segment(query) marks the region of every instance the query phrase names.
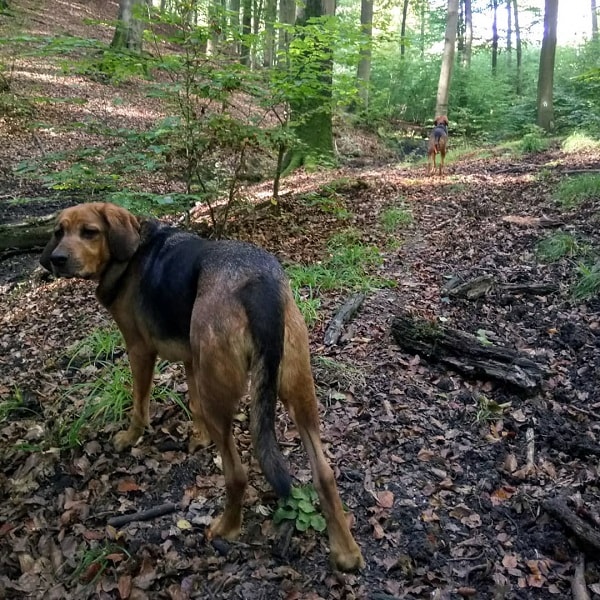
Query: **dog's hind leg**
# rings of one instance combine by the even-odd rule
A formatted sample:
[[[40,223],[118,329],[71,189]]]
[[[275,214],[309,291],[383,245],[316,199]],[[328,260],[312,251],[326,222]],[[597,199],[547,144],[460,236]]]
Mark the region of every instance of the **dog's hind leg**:
[[[215,444],[221,456],[226,489],[225,507],[221,516],[213,520],[207,533],[208,538],[220,537],[230,540],[237,538],[241,529],[243,500],[247,482],[247,476],[237,451],[232,431],[233,416],[246,387],[248,349],[243,335],[231,336],[232,332],[242,331],[246,325],[242,320],[241,313],[235,313],[205,305],[193,313],[191,325],[192,371],[195,384],[195,410],[206,427],[206,431]],[[221,327],[226,321],[230,329]]]
[[[364,562],[360,550],[350,532],[336,484],[333,472],[324,455],[319,432],[319,421],[318,408],[311,371],[307,330],[303,319],[290,294],[286,301],[284,354],[281,366],[279,393],[280,399],[288,409],[295,422],[309,458],[314,484],[320,500],[321,509],[326,519],[331,552],[331,559],[336,568],[346,571],[355,570],[364,567]]]
[[[193,453],[200,447],[206,447],[212,442],[206,426],[202,413],[201,401],[199,393],[197,389],[192,362],[185,362],[185,369],[188,386],[189,402],[189,406],[193,421],[193,432],[189,442],[189,452]]]

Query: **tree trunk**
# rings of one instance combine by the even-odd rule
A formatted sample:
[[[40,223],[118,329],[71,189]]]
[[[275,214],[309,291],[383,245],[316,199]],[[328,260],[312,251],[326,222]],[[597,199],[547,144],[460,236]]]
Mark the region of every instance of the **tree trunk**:
[[[277,18],[277,4],[276,0],[266,0],[265,5],[265,34],[264,41],[263,64],[264,67],[272,67],[275,63],[275,22]]]
[[[465,36],[463,58],[463,67],[469,69],[471,64],[472,48],[473,34],[472,11],[471,0],[464,0]]]
[[[279,20],[282,24],[293,25],[296,20],[296,4],[294,0],[279,0]],[[282,56],[285,56],[290,42],[291,35],[284,27],[279,30],[278,48]]]
[[[592,39],[597,40],[599,36],[598,25],[598,9],[596,0],[591,0],[591,13],[592,35]]]
[[[557,34],[558,0],[545,0],[544,25],[544,33],[540,56],[537,97],[537,124],[548,133],[555,129],[553,106],[553,80]]]
[[[229,0],[229,20],[230,34],[235,41],[234,46],[234,54],[239,57],[240,51],[239,36],[241,32],[240,29],[240,9],[241,5],[240,0]]]
[[[519,97],[522,93],[522,50],[521,35],[519,23],[518,0],[513,0],[514,30],[515,34],[516,56],[516,92]]]
[[[301,72],[304,64],[309,72],[318,69],[320,85],[313,95],[305,95],[300,99],[291,103],[291,126],[300,143],[289,150],[284,158],[283,169],[285,174],[303,165],[314,167],[320,164],[334,162],[332,111],[333,50],[315,39],[314,55],[308,53],[298,58]],[[312,17],[331,16],[335,15],[335,0],[307,0],[303,14],[299,14],[298,25],[305,25]]]
[[[208,15],[208,23],[210,32],[210,36],[207,42],[207,55],[215,55],[219,50],[219,46],[223,36],[224,22],[223,24],[224,12],[224,7],[223,0],[209,0]]]
[[[403,5],[401,28],[400,37],[401,35],[400,43],[400,47],[401,59],[405,59],[406,42],[405,38],[406,32],[406,26],[409,0],[404,0]],[[371,24],[372,22],[372,7],[373,5],[371,1]]]
[[[253,5],[252,32],[253,36],[251,44],[251,65],[254,70],[258,67],[258,50],[256,41],[259,35],[261,21],[263,20],[263,11],[264,5],[263,0],[254,0]]]
[[[420,5],[420,56],[423,60],[425,53],[425,35],[426,15],[427,15],[426,8],[426,0],[421,0]]]
[[[493,0],[493,11],[492,34],[492,73],[495,77],[497,70],[498,43],[497,19],[498,0]]]
[[[113,49],[129,50],[138,53],[142,51],[144,24],[139,17],[143,10],[148,8],[145,0],[120,0],[116,26],[111,45]]]
[[[506,0],[507,22],[507,27],[506,48],[507,52],[508,64],[510,67],[512,60],[512,0]]]
[[[358,88],[363,110],[368,110],[369,90],[369,86],[371,70],[372,46],[373,0],[361,0],[361,37],[360,58],[357,70]],[[405,5],[407,5],[408,0],[405,0]]]
[[[250,39],[252,18],[252,0],[242,0],[243,15],[242,18],[242,33],[243,37],[242,41],[240,62],[246,66],[250,66],[250,56],[251,48],[249,40]]]
[[[446,115],[448,112],[448,101],[454,60],[456,36],[458,20],[458,4],[459,0],[448,0],[448,10],[445,35],[445,41],[442,61],[438,86],[436,104],[436,115]]]

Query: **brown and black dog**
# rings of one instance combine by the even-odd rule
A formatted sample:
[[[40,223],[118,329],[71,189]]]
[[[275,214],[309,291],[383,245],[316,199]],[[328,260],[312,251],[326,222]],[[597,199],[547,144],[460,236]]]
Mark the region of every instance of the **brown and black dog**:
[[[428,145],[428,170],[429,174],[434,174],[436,167],[436,157],[439,152],[440,156],[440,163],[438,172],[440,176],[442,175],[447,147],[448,137],[448,119],[446,115],[436,116],[434,123],[434,127],[430,135]]]
[[[292,481],[277,443],[274,423],[277,398],[287,407],[296,424],[310,462],[314,482],[327,523],[332,563],[341,570],[355,570],[365,566],[360,550],[349,530],[332,470],[325,458],[320,438],[318,408],[310,364],[307,329],[281,265],[274,256],[253,245],[235,241],[210,241],[151,220],[142,222],[125,209],[106,203],[89,203],[68,208],[58,215],[53,236],[41,255],[40,264],[58,276],[98,280],[97,299],[110,311],[125,339],[133,376],[133,406],[129,428],[116,434],[115,447],[119,452],[136,443],[149,423],[149,399],[156,357],[184,362],[197,443],[207,445],[212,439],[221,455],[226,486],[226,500],[223,514],[212,522],[207,537],[237,538],[241,530],[243,501],[247,480],[232,434],[232,419],[250,380],[251,404],[251,429],[256,455],[267,480],[281,497],[288,497]]]

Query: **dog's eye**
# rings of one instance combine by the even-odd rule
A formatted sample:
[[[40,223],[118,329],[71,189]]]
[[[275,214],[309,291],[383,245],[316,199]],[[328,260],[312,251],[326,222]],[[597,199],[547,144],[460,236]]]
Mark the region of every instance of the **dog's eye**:
[[[81,232],[81,236],[84,238],[88,239],[92,239],[96,237],[99,233],[99,230],[93,228],[85,227],[84,227]]]
[[[55,238],[59,240],[63,237],[64,233],[62,227],[60,227],[54,230],[54,234]]]

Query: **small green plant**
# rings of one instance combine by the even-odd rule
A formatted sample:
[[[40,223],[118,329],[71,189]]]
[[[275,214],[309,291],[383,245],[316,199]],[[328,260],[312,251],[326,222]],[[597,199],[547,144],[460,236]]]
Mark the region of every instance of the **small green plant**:
[[[131,405],[132,376],[128,361],[123,359],[113,364],[107,363],[93,380],[72,386],[66,394],[70,396],[74,392],[78,392],[84,395],[83,407],[78,417],[73,420],[66,418],[59,424],[57,432],[59,446],[72,448],[80,445],[84,430],[91,425],[97,430],[108,424],[122,421]],[[184,411],[189,416],[189,412],[179,397],[173,393],[171,389],[165,385],[155,384],[152,390],[152,399],[164,402],[174,400]],[[167,363],[162,362],[158,366],[159,372],[164,369]]]
[[[71,356],[67,368],[101,364],[104,365],[115,362],[113,361],[124,353],[124,342],[120,332],[116,327],[111,326],[107,328],[99,328],[95,330],[68,350],[68,354]]]
[[[72,575],[73,581],[81,581],[87,584],[94,584],[103,574],[110,565],[116,563],[120,563],[124,558],[128,559],[132,557],[127,550],[121,546],[114,543],[109,543],[88,549],[84,552],[78,565]]]
[[[600,141],[591,137],[585,133],[579,132],[574,132],[565,139],[562,144],[562,148],[565,153],[575,153],[588,150],[600,150]]]
[[[297,530],[303,532],[313,528],[316,531],[321,532],[326,529],[326,523],[325,519],[318,509],[318,495],[312,485],[305,485],[297,487],[293,487],[290,496],[286,499],[280,499],[276,510],[273,515],[273,522],[278,525],[285,520],[293,521]]]
[[[566,257],[573,257],[580,253],[583,249],[575,237],[567,233],[556,233],[540,241],[537,246],[537,254],[540,260],[544,262],[554,262]]]
[[[297,286],[293,286],[292,288],[295,300],[302,314],[305,321],[309,327],[315,324],[318,320],[318,314],[321,304],[320,299],[314,296],[312,292],[312,288],[310,288],[305,292]]]
[[[599,263],[589,266],[582,263],[577,266],[578,276],[578,280],[573,289],[573,298],[577,301],[581,301],[586,300],[599,294],[600,292],[600,265]]]
[[[331,214],[341,220],[349,219],[352,213],[345,207],[342,199],[336,194],[325,196],[319,194],[315,192],[312,192],[304,196],[304,204],[308,207],[316,207],[326,214]]]
[[[388,233],[392,233],[413,223],[413,218],[412,211],[406,205],[400,204],[402,205],[392,206],[387,208],[382,211],[379,216],[379,220],[384,230]]]
[[[547,139],[543,137],[543,130],[537,127],[523,135],[520,144],[520,149],[523,154],[531,154],[543,152],[548,149],[549,143]]]
[[[15,388],[13,394],[4,400],[0,401],[0,423],[1,423],[9,419],[14,412],[22,410],[24,406],[24,401],[22,393],[19,388]]]
[[[554,197],[559,204],[567,209],[575,208],[583,202],[595,198],[600,200],[600,175],[594,174],[585,174],[564,178],[559,184],[555,192]]]
[[[481,345],[485,347],[493,346],[493,343],[488,339],[487,335],[487,331],[483,329],[478,329],[476,333],[476,336]]]
[[[477,410],[475,418],[475,422],[480,423],[493,421],[501,418],[504,414],[511,406],[511,402],[498,403],[490,399],[483,395],[479,395],[477,398]]]

